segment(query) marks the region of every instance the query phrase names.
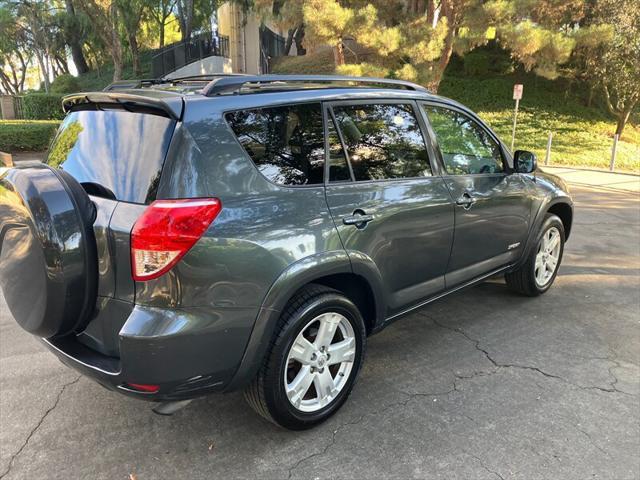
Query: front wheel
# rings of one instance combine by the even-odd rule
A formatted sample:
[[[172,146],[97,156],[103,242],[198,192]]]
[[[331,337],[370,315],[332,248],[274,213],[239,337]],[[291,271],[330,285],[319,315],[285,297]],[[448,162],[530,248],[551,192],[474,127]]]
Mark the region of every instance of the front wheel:
[[[565,231],[561,220],[555,215],[548,213],[536,240],[536,246],[531,251],[525,263],[518,270],[505,274],[506,284],[513,290],[528,296],[537,296],[547,291],[553,283],[557,274],[562,258],[565,240]]]
[[[346,297],[339,292],[319,285],[312,285],[305,288],[290,301],[281,318],[279,331],[273,341],[265,363],[252,383],[245,391],[245,397],[252,408],[264,418],[288,429],[297,430],[310,428],[332,416],[346,400],[354,384],[362,362],[365,346],[365,329],[362,317],[356,306]]]

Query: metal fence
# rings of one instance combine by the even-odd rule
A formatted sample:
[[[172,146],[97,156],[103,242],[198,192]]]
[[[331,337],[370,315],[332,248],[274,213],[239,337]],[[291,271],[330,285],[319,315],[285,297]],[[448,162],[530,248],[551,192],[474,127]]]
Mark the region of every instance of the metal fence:
[[[152,59],[152,75],[156,78],[160,78],[186,65],[210,56],[217,56],[229,58],[229,38],[226,36],[215,35],[210,32],[205,32],[192,37],[187,41],[174,43],[157,50]]]
[[[263,24],[261,25],[259,33],[260,37],[260,61],[261,73],[266,74],[271,73],[271,60],[272,58],[286,55],[285,48],[286,39],[274,32]]]

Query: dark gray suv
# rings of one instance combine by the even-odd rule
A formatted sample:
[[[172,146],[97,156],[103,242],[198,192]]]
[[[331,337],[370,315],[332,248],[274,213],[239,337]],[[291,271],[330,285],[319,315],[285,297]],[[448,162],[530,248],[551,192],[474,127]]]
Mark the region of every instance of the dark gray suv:
[[[289,429],[305,429],[323,421],[339,409],[351,391],[364,358],[366,338],[398,318],[438,298],[502,272],[509,287],[530,297],[544,293],[554,281],[572,222],[573,206],[563,181],[537,170],[535,155],[525,151],[511,152],[475,114],[456,102],[430,94],[420,86],[401,81],[324,76],[221,76],[117,83],[102,92],[75,94],[63,99],[67,115],[50,149],[49,165],[29,163],[0,171],[0,281],[9,309],[22,328],[39,337],[61,361],[115,391],[160,403],[156,411],[168,413],[195,397],[244,388],[249,404],[263,417]]]

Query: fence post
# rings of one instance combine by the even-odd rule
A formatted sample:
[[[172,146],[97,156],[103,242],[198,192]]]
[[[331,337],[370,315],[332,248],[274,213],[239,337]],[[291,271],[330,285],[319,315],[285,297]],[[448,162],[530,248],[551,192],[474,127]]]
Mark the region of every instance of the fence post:
[[[543,164],[548,165],[551,155],[551,150],[553,133],[549,131],[545,160]]]
[[[614,171],[615,162],[616,156],[617,144],[619,139],[619,135],[615,133],[612,149],[610,165],[609,171]]]

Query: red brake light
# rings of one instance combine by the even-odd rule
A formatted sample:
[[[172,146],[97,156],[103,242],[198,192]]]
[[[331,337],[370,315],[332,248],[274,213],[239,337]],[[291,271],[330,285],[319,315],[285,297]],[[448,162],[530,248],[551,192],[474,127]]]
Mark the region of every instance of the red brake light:
[[[205,199],[169,200],[158,200],[153,202],[136,222],[131,232],[131,254],[133,279],[137,281],[144,281],[159,277],[172,268],[190,249],[201,237],[222,209],[221,202],[215,198]]]
[[[160,389],[159,385],[140,384],[132,383],[125,383],[125,386],[138,391],[149,393],[157,393]]]

